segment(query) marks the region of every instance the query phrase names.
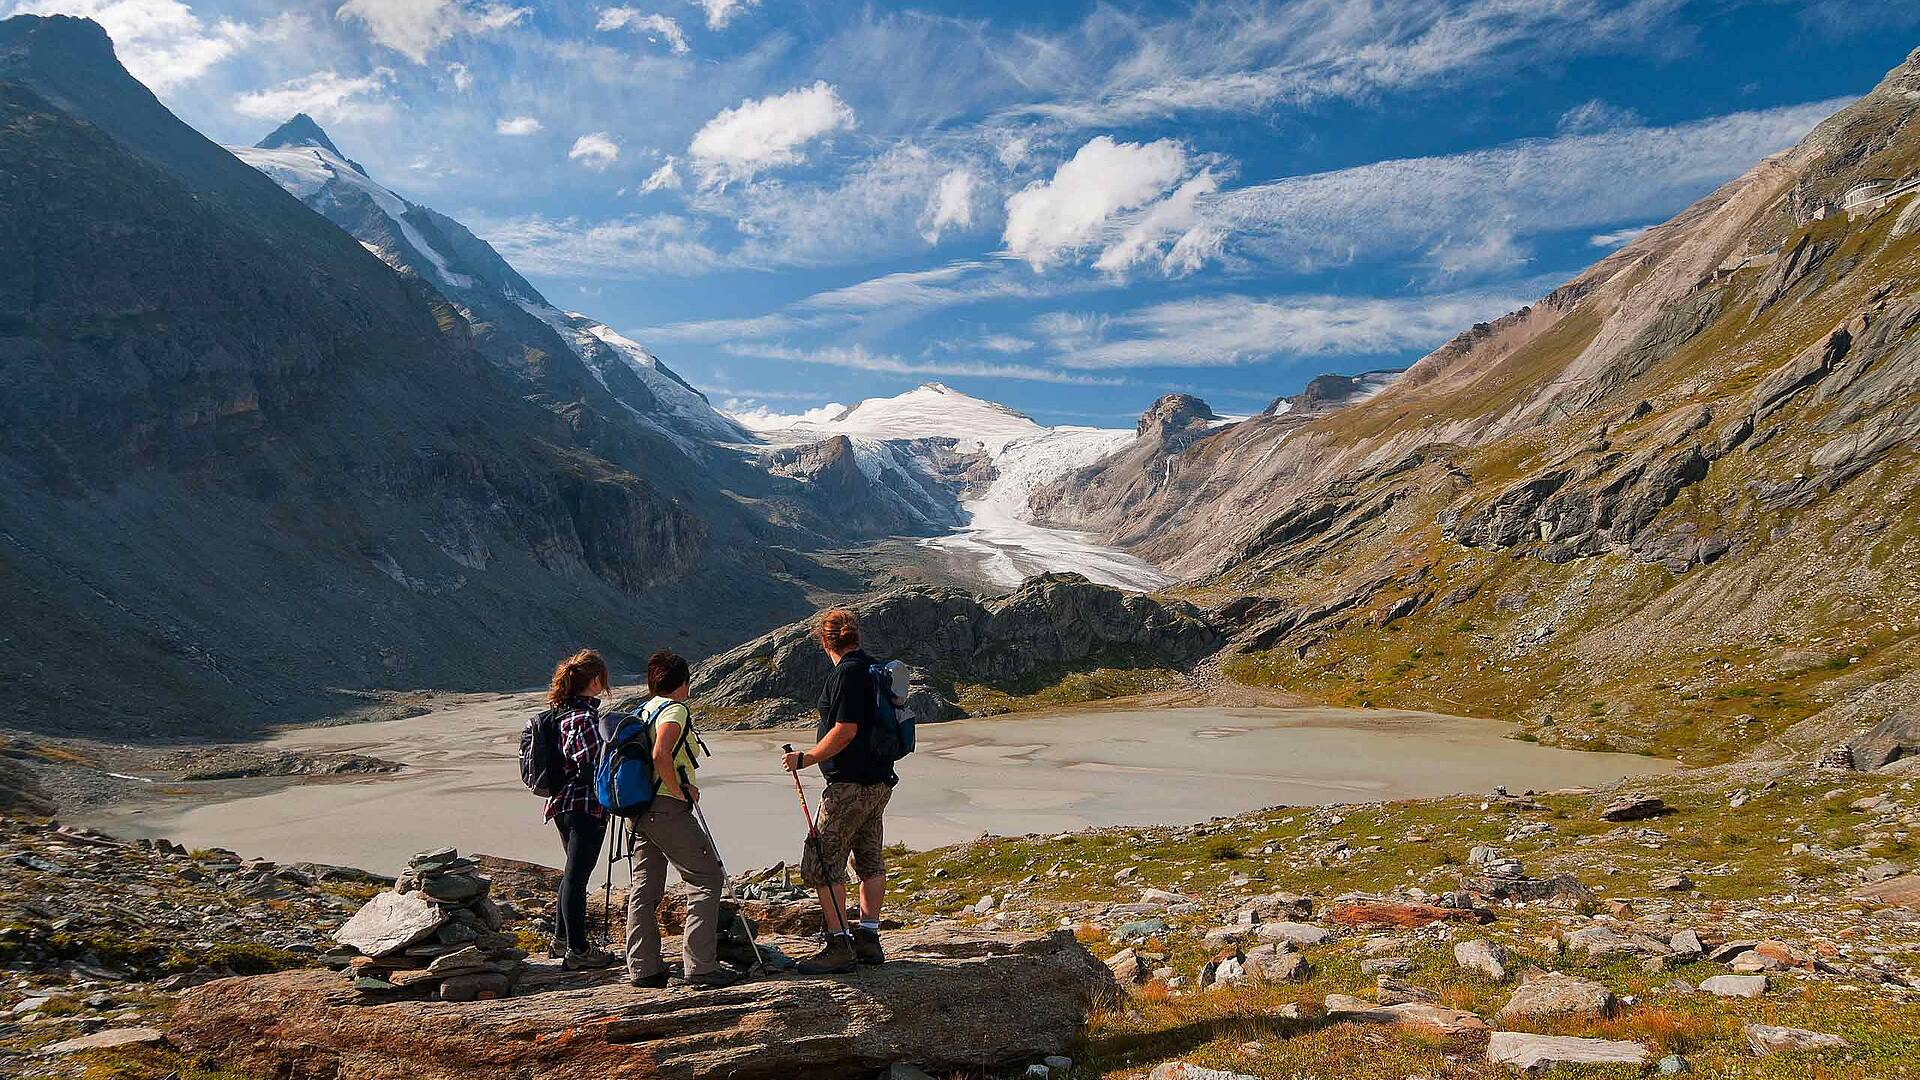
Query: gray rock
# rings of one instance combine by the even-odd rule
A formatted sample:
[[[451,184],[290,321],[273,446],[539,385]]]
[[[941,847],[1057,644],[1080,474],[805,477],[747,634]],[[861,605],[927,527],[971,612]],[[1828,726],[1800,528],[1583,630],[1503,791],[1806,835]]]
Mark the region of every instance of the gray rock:
[[[1488,1059],[1494,1063],[1510,1065],[1525,1072],[1544,1070],[1558,1064],[1622,1064],[1645,1066],[1652,1056],[1646,1047],[1637,1042],[1499,1031],[1494,1031],[1488,1045]]]
[[[1027,1080],[1048,1080],[1052,1072],[1045,1064],[1030,1064],[1022,1075]]]
[[[1416,965],[1411,959],[1396,956],[1370,959],[1362,961],[1361,972],[1367,975],[1379,975],[1383,974],[1394,975],[1406,974],[1414,969]]]
[[[896,1063],[891,1065],[883,1076],[881,1080],[935,1080],[929,1074],[913,1065],[905,1063]]]
[[[490,959],[482,950],[474,946],[468,946],[434,958],[427,969],[436,975],[448,975],[481,970],[489,967]]]
[[[105,1030],[55,1043],[45,1048],[43,1052],[50,1055],[61,1055],[98,1050],[117,1049],[136,1046],[151,1046],[163,1044],[166,1040],[162,1031],[149,1027],[132,1027]]]
[[[1255,931],[1255,937],[1264,942],[1286,942],[1299,946],[1319,945],[1327,941],[1330,935],[1326,929],[1312,924],[1292,921],[1260,923]]]
[[[1668,951],[1666,944],[1641,935],[1625,935],[1604,924],[1595,924],[1566,935],[1566,943],[1569,949],[1579,951],[1594,959],[1616,956],[1664,954]]]
[[[1626,822],[1642,820],[1668,813],[1669,809],[1660,797],[1645,795],[1635,795],[1615,801],[1602,810],[1600,815],[1603,820],[1614,822]]]
[[[1382,1005],[1393,1005],[1419,1001],[1431,1002],[1436,1000],[1437,995],[1431,991],[1406,981],[1386,975],[1380,975],[1376,981],[1375,1000]]]
[[[441,1000],[451,1002],[463,1002],[487,999],[496,999],[506,996],[510,986],[510,977],[502,972],[482,971],[451,976],[440,983],[439,996]]]
[[[1153,918],[1125,923],[1111,935],[1113,941],[1123,943],[1139,943],[1155,937],[1162,937],[1171,932],[1171,927],[1163,919]]]
[[[1767,976],[1762,974],[1726,974],[1709,977],[1700,983],[1700,990],[1720,997],[1757,998],[1764,995],[1770,986]]]
[[[1501,1020],[1561,1015],[1597,1018],[1609,1015],[1614,1007],[1614,996],[1608,988],[1595,982],[1556,972],[1531,968],[1523,977],[1515,992],[1495,1016]]]
[[[1455,961],[1463,969],[1478,972],[1497,982],[1506,980],[1508,955],[1504,947],[1483,939],[1473,940],[1456,943],[1453,950]]]
[[[1154,1068],[1149,1075],[1148,1080],[1260,1080],[1258,1078],[1242,1074],[1204,1068],[1183,1061],[1163,1062]]]
[[[1676,1075],[1688,1072],[1689,1068],[1685,1060],[1679,1054],[1669,1054],[1661,1059],[1657,1064],[1657,1071],[1662,1075]]]
[[[1703,955],[1705,951],[1703,943],[1695,930],[1687,929],[1675,933],[1669,940],[1669,947],[1676,961],[1685,962],[1697,959]]]
[[[1683,874],[1674,874],[1656,878],[1649,882],[1649,887],[1658,891],[1690,891],[1694,889],[1694,884],[1690,878]]]
[[[1743,1033],[1755,1054],[1763,1057],[1784,1052],[1812,1051],[1850,1048],[1851,1044],[1840,1036],[1803,1029],[1756,1024],[1748,1024],[1743,1027]]]
[[[403,894],[389,891],[377,894],[334,933],[334,939],[342,944],[352,946],[367,956],[381,957],[399,952],[435,934],[448,919],[440,907],[416,893]]]
[[[1325,1011],[1330,1022],[1378,1023],[1397,1027],[1427,1029],[1447,1035],[1460,1035],[1486,1031],[1489,1027],[1482,1018],[1471,1012],[1448,1008],[1424,1001],[1413,1001],[1390,1005],[1381,1005],[1346,995],[1330,994],[1325,998]]]

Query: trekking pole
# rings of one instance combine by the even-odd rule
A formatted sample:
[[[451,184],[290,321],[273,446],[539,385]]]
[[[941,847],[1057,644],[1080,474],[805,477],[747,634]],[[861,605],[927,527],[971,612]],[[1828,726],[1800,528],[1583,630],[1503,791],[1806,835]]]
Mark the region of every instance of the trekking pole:
[[[851,935],[851,926],[847,916],[842,894],[831,881],[833,868],[827,865],[823,846],[807,801],[797,770],[790,770],[803,811],[807,826],[809,842],[813,845],[814,854],[822,870],[822,874],[828,878],[826,888],[835,905],[835,910],[841,921],[842,933]],[[783,744],[783,752],[791,754],[794,748],[789,744]]]
[[[698,802],[694,801],[692,805],[693,812],[715,855],[715,859],[722,879],[722,897],[731,889],[731,883],[711,829]],[[754,951],[756,967],[764,967],[764,958],[757,941],[757,935],[749,931],[748,937]],[[740,921],[744,928],[747,924],[744,913],[739,907],[744,898],[736,897],[736,919]]]

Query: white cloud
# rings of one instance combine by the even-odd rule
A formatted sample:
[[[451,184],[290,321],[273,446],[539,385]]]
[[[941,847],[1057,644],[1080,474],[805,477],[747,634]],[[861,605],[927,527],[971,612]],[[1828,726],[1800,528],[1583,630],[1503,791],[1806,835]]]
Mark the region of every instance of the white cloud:
[[[573,218],[555,219],[536,214],[507,219],[477,219],[469,225],[522,273],[570,279],[636,279],[658,274],[700,274],[719,267],[724,260],[707,244],[701,224],[673,215],[632,216],[608,222],[585,223]]]
[[[1486,276],[1513,271],[1530,260],[1530,255],[1511,230],[1496,227],[1459,239],[1449,236],[1433,246],[1427,254],[1426,263],[1432,268],[1436,280],[1458,277]]]
[[[1483,236],[1502,230],[1516,237],[1563,230],[1598,229],[1663,216],[1798,139],[1846,101],[1834,100],[1730,115],[1664,128],[1636,128],[1549,139],[1534,139],[1448,156],[1383,161],[1338,171],[1293,177],[1218,193],[1200,201],[1200,218],[1231,238],[1229,253],[1302,269],[1373,260],[1405,263],[1410,252],[1430,261],[1457,237]]]
[[[1601,99],[1595,98],[1568,110],[1557,120],[1556,131],[1562,135],[1575,135],[1624,128],[1641,126],[1642,118],[1637,111],[1629,107],[1616,107]]]
[[[306,112],[323,121],[380,118],[391,112],[391,105],[384,97],[384,87],[393,74],[390,69],[378,68],[366,76],[345,76],[330,70],[317,72],[285,82],[274,88],[240,95],[233,102],[234,111],[246,116],[268,119],[283,119],[299,112]]]
[[[721,187],[732,181],[749,179],[763,170],[804,161],[801,150],[808,142],[838,130],[852,129],[855,119],[853,111],[839,96],[834,88],[822,80],[811,85],[761,99],[747,99],[736,107],[722,110],[694,135],[689,152],[704,184]]]
[[[1589,239],[1590,246],[1611,249],[1623,246],[1645,232],[1651,226],[1643,225],[1592,235]]]
[[[702,187],[691,199],[699,212],[730,220],[745,240],[736,253],[741,264],[760,267],[830,264],[850,260],[867,261],[882,252],[923,248],[922,228],[928,195],[955,165],[914,143],[902,143],[851,164],[829,180],[818,182],[764,178],[719,189]]]
[[[605,171],[620,157],[620,145],[607,133],[602,131],[585,134],[577,138],[568,152],[568,159],[578,161],[587,167],[596,171]]]
[[[846,411],[846,406],[833,402],[797,413],[783,413],[750,399],[728,398],[721,409],[748,428],[757,431],[779,431],[800,427],[815,427],[832,422]],[[817,399],[817,394],[806,395]]]
[[[1478,292],[1389,299],[1323,295],[1287,296],[1266,299],[1229,295],[1170,301],[1095,322],[1092,333],[1061,334],[1060,365],[1084,369],[1175,366],[1230,366],[1289,356],[1367,355],[1431,349],[1469,325],[1520,307],[1529,298],[1502,292]]]
[[[861,371],[914,377],[964,376],[1032,381],[1069,385],[1122,385],[1126,380],[1109,376],[1096,376],[1031,365],[975,362],[908,361],[893,355],[872,352],[861,345],[800,349],[777,345],[753,344],[724,345],[724,351],[740,357],[829,366]]]
[[[542,129],[541,121],[536,117],[524,116],[504,117],[496,121],[496,133],[503,136],[520,137],[534,135]]]
[[[922,215],[922,235],[929,245],[937,243],[943,232],[950,227],[965,230],[973,225],[973,198],[976,186],[976,177],[967,168],[957,168],[941,178]]]
[[[674,54],[684,54],[691,51],[686,36],[677,21],[663,14],[645,14],[633,7],[614,7],[601,10],[595,29],[602,32],[630,29],[647,36],[649,41],[664,41]]]
[[[196,78],[256,39],[257,30],[235,21],[203,22],[187,4],[174,0],[30,0],[0,7],[0,17],[28,14],[65,14],[93,19],[106,29],[122,62],[136,78],[154,90],[163,91]]]
[[[724,29],[736,16],[756,6],[760,0],[693,0],[697,5],[704,10],[708,27],[714,30]]]
[[[682,179],[679,170],[679,158],[669,155],[661,165],[642,182],[640,189],[644,194],[662,190],[677,189],[682,186]]]
[[[457,91],[465,92],[472,87],[474,79],[469,67],[463,63],[456,62],[448,64],[448,70]]]
[[[1003,240],[1007,251],[1040,270],[1094,240],[1116,213],[1146,205],[1174,185],[1188,171],[1187,153],[1180,144],[1168,138],[1145,144],[1116,142],[1104,134],[1088,141],[1046,181],[1036,181],[1007,199]]]
[[[532,9],[500,3],[472,5],[455,0],[346,0],[336,11],[336,19],[361,21],[372,40],[402,54],[417,63],[425,63],[427,56],[435,47],[457,34],[493,31],[517,24],[531,13]]]
[[[1217,228],[1201,223],[1195,209],[1200,198],[1218,190],[1218,182],[1211,170],[1202,170],[1164,199],[1153,204],[1122,227],[1118,238],[1106,247],[1094,263],[1096,269],[1116,274],[1143,262],[1157,261],[1162,272],[1170,276],[1192,273],[1218,254],[1224,237]]]
[[[762,339],[802,330],[816,328],[830,320],[805,319],[782,313],[743,318],[690,321],[645,328],[634,336],[642,340],[699,343],[714,343],[752,339]]]

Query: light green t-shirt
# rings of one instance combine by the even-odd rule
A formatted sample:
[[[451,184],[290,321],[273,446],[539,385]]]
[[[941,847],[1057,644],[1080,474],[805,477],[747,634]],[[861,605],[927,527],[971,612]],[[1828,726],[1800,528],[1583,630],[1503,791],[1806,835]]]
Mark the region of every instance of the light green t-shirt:
[[[672,723],[680,725],[681,733],[674,746],[673,763],[683,787],[692,783],[705,749],[694,728],[690,712],[684,703],[671,701],[655,704],[662,699],[647,702],[646,714],[650,719],[656,737],[662,725]],[[664,795],[666,787],[662,779],[656,778],[656,795]]]

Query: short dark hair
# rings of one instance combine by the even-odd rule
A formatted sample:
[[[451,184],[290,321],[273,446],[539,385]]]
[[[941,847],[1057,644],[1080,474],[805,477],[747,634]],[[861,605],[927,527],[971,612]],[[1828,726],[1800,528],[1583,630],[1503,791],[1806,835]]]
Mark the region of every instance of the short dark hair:
[[[689,683],[690,679],[689,666],[683,657],[664,649],[656,652],[649,658],[646,675],[650,693],[657,696],[668,694]]]

